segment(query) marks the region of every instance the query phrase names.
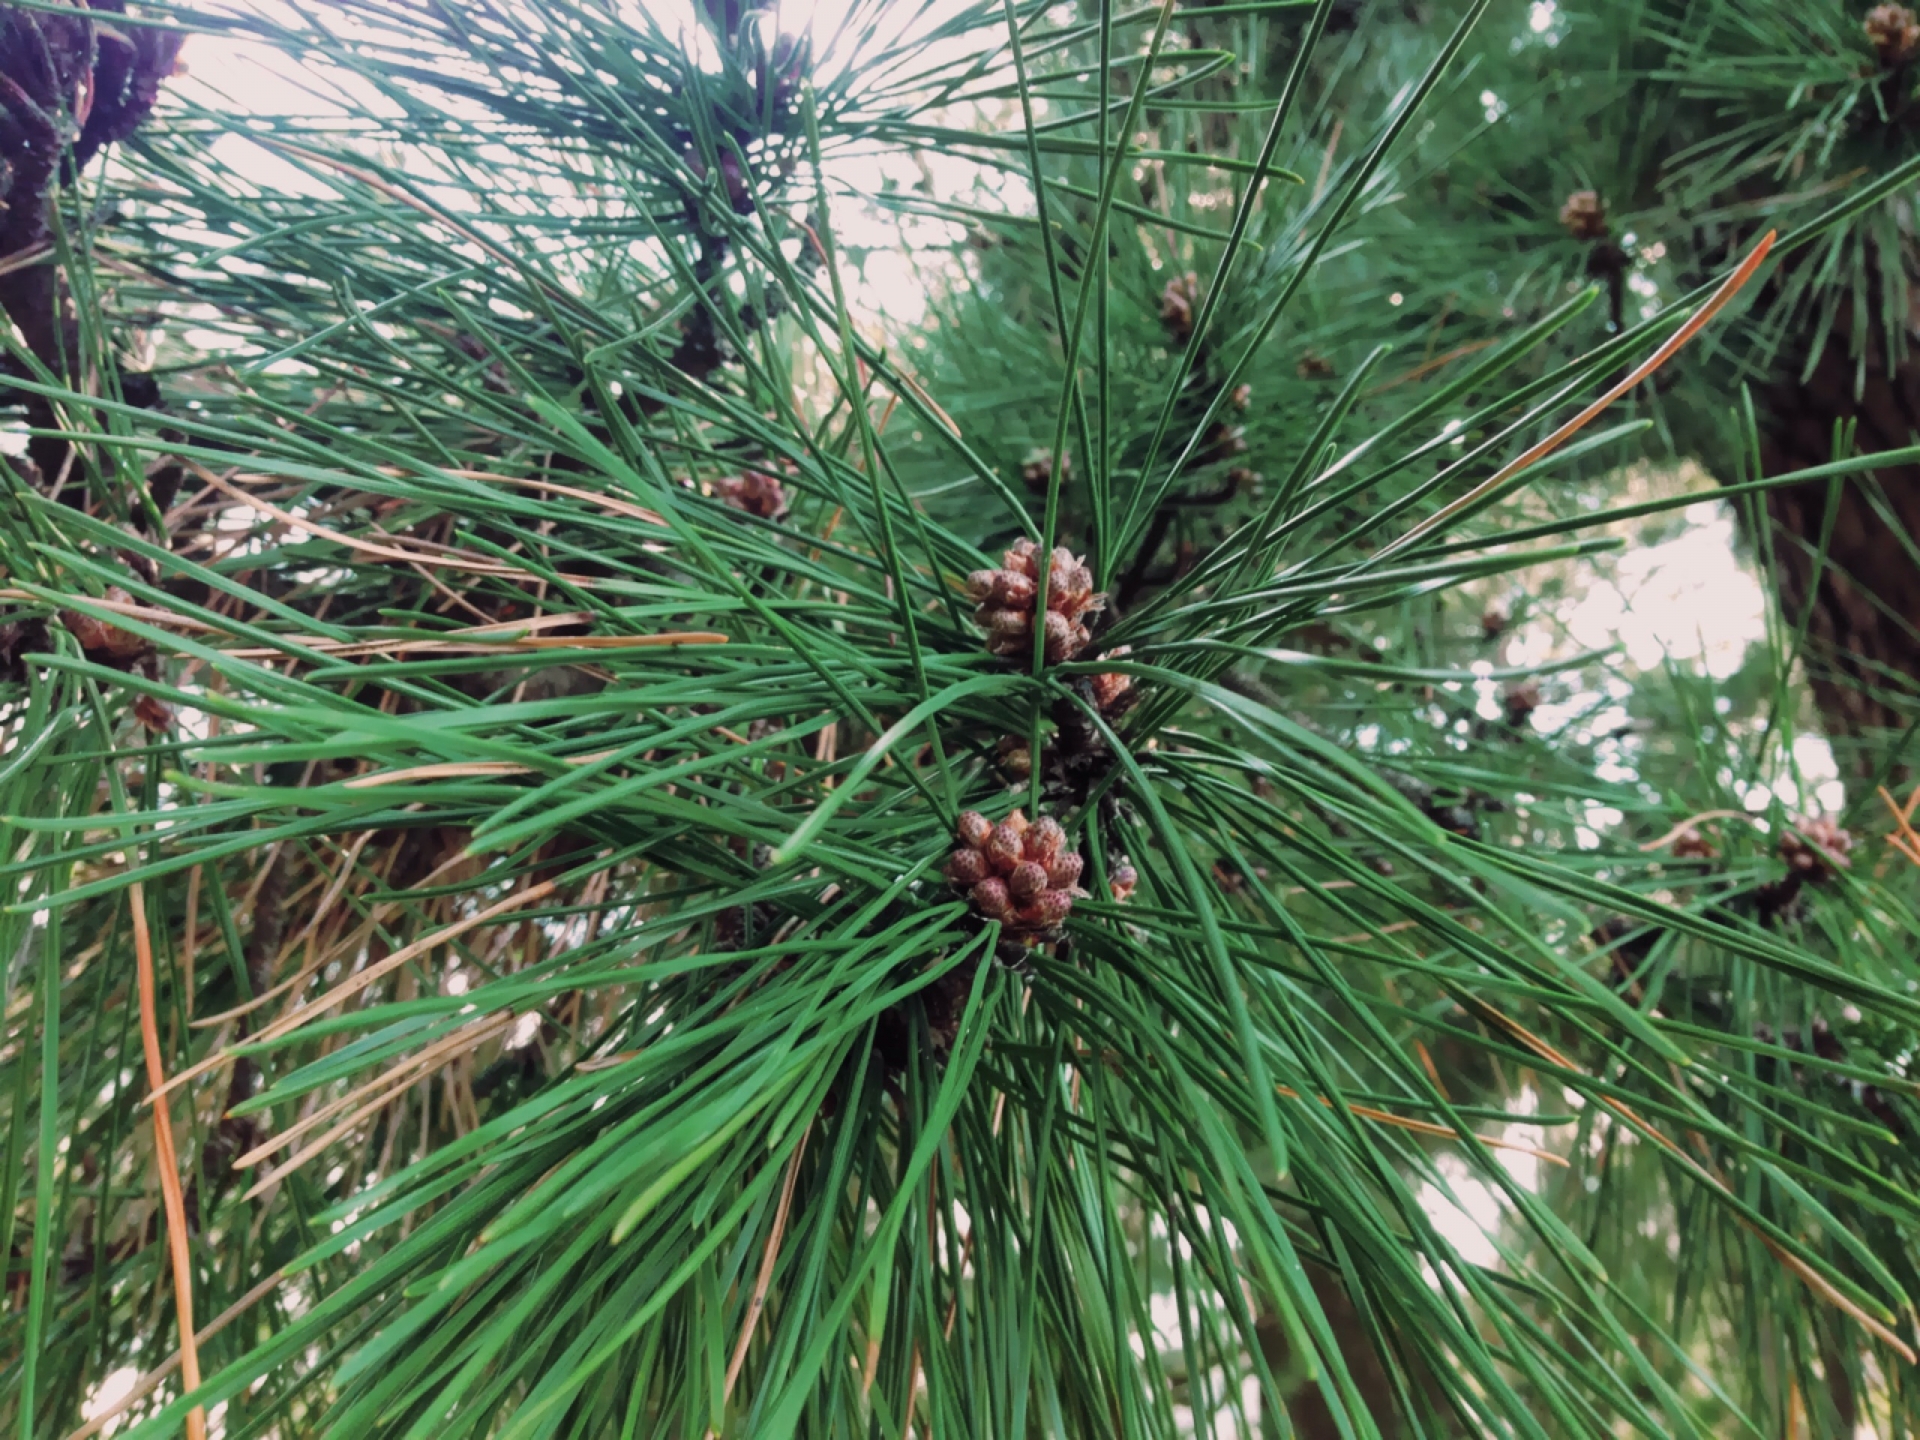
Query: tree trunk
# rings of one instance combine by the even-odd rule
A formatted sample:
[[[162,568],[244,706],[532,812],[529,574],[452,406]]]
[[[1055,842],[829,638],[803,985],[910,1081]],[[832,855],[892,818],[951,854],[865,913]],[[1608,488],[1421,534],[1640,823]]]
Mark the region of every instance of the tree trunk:
[[[1311,1263],[1306,1270],[1345,1362],[1381,1435],[1391,1440],[1414,1432],[1397,1407],[1392,1381],[1361,1315],[1336,1274]],[[1287,1402],[1288,1419],[1296,1440],[1338,1440],[1345,1432],[1316,1384],[1300,1381],[1286,1333],[1277,1315],[1265,1309],[1255,1320],[1261,1351],[1277,1382],[1292,1387]],[[1419,1388],[1434,1413],[1444,1415],[1448,1409],[1443,1390],[1425,1367],[1417,1367],[1413,1383]],[[1262,1413],[1262,1440],[1274,1440],[1283,1433],[1277,1416]]]
[[[1830,492],[1826,481],[1766,492],[1777,580],[1788,625],[1807,624],[1804,662],[1815,700],[1830,735],[1850,736],[1874,729],[1902,729],[1920,715],[1920,464],[1885,468],[1843,483],[1818,586],[1811,583]],[[1762,466],[1770,476],[1834,460],[1834,430],[1841,421],[1857,424],[1856,447],[1862,454],[1897,449],[1920,442],[1920,352],[1911,350],[1890,373],[1879,345],[1869,346],[1864,369],[1850,357],[1840,325],[1806,380],[1797,375],[1769,386],[1761,397]]]

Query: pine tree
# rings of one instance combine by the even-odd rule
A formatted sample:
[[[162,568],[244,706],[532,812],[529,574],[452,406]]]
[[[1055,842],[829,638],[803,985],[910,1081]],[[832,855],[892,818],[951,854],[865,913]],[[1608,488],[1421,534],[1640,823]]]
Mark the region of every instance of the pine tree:
[[[675,11],[612,0],[346,0],[304,9],[8,5],[0,15],[11,458],[0,477],[0,965],[0,1432],[137,1436],[934,1436],[1907,1434],[1912,1422],[1917,832],[1862,783],[1820,815],[1798,746],[1810,625],[1789,603],[1731,680],[1587,652],[1507,665],[1495,587],[1548,586],[1699,497],[1621,498],[1620,467],[1670,409],[1759,435],[1738,390],[1830,253],[1867,254],[1882,179],[1815,194],[1773,252],[1736,216],[1650,297],[1558,251],[1500,313],[1447,287],[1530,250],[1521,231],[1418,219],[1502,168],[1500,124],[1448,129],[1505,59],[1519,17],[1483,0],[1454,17],[1281,0],[1202,6],[863,3],[809,35],[730,0]],[[171,77],[183,31],[264,45],[323,101],[249,115]],[[915,248],[927,313],[904,335],[870,322],[854,236]],[[1731,468],[1736,504],[1892,472],[1850,441],[1791,474]],[[1842,688],[1898,709],[1886,676],[1836,664],[1815,678],[1828,716]],[[1441,1219],[1469,1191],[1500,1210],[1489,1259]],[[1620,226],[1607,184],[1568,223]]]
[[[1795,473],[1848,454],[1904,451],[1920,432],[1920,370],[1913,354],[1916,196],[1920,191],[1920,22],[1910,7],[1853,0],[1747,3],[1730,0],[1539,0],[1483,27],[1451,104],[1431,107],[1424,142],[1402,165],[1400,202],[1384,209],[1376,262],[1353,275],[1363,291],[1404,293],[1403,330],[1429,326],[1437,354],[1476,344],[1559,303],[1567,289],[1599,283],[1605,304],[1560,333],[1568,356],[1635,321],[1721,269],[1769,229],[1783,236],[1772,271],[1743,297],[1744,316],[1672,365],[1633,403],[1654,425],[1640,453],[1697,459],[1720,481]],[[1786,622],[1805,631],[1801,652],[1825,728],[1845,738],[1906,730],[1920,713],[1920,471],[1897,461],[1839,482],[1773,487],[1753,507],[1747,534],[1783,594]],[[1469,7],[1442,3],[1366,7],[1354,44],[1398,80],[1415,73],[1426,33]],[[1360,325],[1348,345],[1376,344],[1377,328]]]

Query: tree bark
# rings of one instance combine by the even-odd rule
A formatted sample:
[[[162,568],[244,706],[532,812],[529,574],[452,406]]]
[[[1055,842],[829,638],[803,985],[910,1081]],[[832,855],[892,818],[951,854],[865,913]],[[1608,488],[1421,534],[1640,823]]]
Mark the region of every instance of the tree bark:
[[[1311,1263],[1306,1270],[1345,1362],[1381,1435],[1391,1440],[1414,1431],[1395,1403],[1395,1390],[1365,1322],[1336,1274]],[[1282,1385],[1294,1385],[1287,1399],[1287,1417],[1296,1440],[1338,1440],[1345,1432],[1316,1383],[1298,1381],[1295,1359],[1278,1315],[1264,1309],[1255,1321],[1260,1347],[1271,1372]],[[1435,1377],[1423,1367],[1416,1367],[1413,1381],[1435,1413],[1445,1415],[1449,1407]],[[1261,1427],[1262,1440],[1276,1440],[1283,1432],[1277,1417],[1263,1412]]]
[[[1829,734],[1851,736],[1875,729],[1902,729],[1920,715],[1920,491],[1920,465],[1892,466],[1843,482],[1823,568],[1815,584],[1815,560],[1829,501],[1829,482],[1821,481],[1766,492],[1776,576],[1788,625],[1807,625],[1803,656],[1812,692]],[[1839,326],[1809,375],[1778,380],[1762,393],[1762,472],[1773,476],[1832,461],[1835,427],[1843,421],[1857,424],[1856,447],[1861,454],[1892,450],[1920,443],[1920,352],[1912,349],[1890,370],[1879,344],[1868,347],[1864,366],[1851,358],[1844,328]],[[1877,482],[1882,496],[1873,496],[1868,480]]]

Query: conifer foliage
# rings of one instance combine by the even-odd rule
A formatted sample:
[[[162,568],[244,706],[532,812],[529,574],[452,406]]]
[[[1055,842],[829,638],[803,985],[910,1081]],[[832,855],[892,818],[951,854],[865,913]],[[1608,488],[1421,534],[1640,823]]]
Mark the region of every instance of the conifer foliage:
[[[857,0],[810,30],[732,0],[337,0],[324,6],[104,4],[0,8],[9,457],[0,478],[0,1433],[135,1436],[1569,1436],[1908,1433],[1914,1353],[1920,849],[1899,746],[1838,815],[1812,805],[1796,627],[1779,616],[1733,682],[1589,651],[1509,664],[1536,578],[1595,560],[1697,496],[1612,501],[1608,478],[1645,426],[1598,406],[1731,339],[1863,212],[1838,191],[1780,243],[1741,230],[1662,298],[1595,333],[1613,278],[1603,265],[1455,355],[1386,358],[1415,306],[1360,303],[1446,107],[1525,18],[1487,0],[1409,36],[1335,0],[1148,4]],[[1540,202],[1569,243],[1626,245],[1615,191],[1599,179]],[[195,51],[279,65],[287,105],[226,104]],[[876,323],[871,251],[912,254],[925,313]],[[1729,476],[1736,498],[1884,467],[1847,449],[1809,474]],[[1875,11],[1857,46],[1905,75],[1903,21]]]

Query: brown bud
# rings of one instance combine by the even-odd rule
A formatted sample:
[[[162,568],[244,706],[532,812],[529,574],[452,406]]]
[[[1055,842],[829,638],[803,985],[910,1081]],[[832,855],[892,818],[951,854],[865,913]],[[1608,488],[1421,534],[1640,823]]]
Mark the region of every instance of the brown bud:
[[[1851,834],[1839,826],[1830,817],[1817,816],[1801,821],[1797,833],[1784,833],[1779,842],[1779,852],[1793,869],[1814,880],[1824,879],[1836,869],[1848,869],[1851,865],[1849,855],[1853,842]]]
[[[1303,379],[1324,379],[1333,377],[1335,370],[1331,360],[1315,352],[1307,351],[1296,364],[1296,373]]]
[[[1681,833],[1672,844],[1671,853],[1675,859],[1712,859],[1717,857],[1717,849],[1696,830],[1689,828]]]
[[[153,695],[143,694],[135,700],[134,713],[141,724],[150,731],[158,732],[165,731],[174,723],[174,711]]]
[[[1541,703],[1541,692],[1538,683],[1530,680],[1507,688],[1503,693],[1502,702],[1508,724],[1516,729],[1524,725]]]
[[[1920,54],[1920,21],[1910,9],[1900,5],[1887,3],[1878,5],[1869,11],[1863,22],[1863,29],[1884,64],[1890,67],[1904,65]]]
[[[1048,872],[1043,866],[1032,861],[1024,861],[1015,867],[1007,881],[1007,891],[1016,903],[1024,904],[1031,901],[1048,887]]]
[[[1560,222],[1575,239],[1585,241],[1597,240],[1607,235],[1608,229],[1605,206],[1595,190],[1579,190],[1568,195],[1559,213]]]
[[[102,656],[110,660],[126,660],[144,654],[149,647],[146,640],[128,631],[89,615],[74,611],[61,611],[60,617],[63,624],[75,637],[85,652],[96,659]],[[118,585],[108,587],[106,598],[117,603],[130,604],[133,597]]]
[[[987,878],[989,871],[987,859],[979,849],[964,848],[953,851],[945,865],[945,875],[949,882],[962,887],[970,887]]]
[[[60,616],[61,622],[79,643],[83,651],[90,652],[100,651],[106,649],[112,628],[91,615],[76,611],[61,611]]]
[[[1083,858],[1078,852],[1065,852],[1055,857],[1048,869],[1048,878],[1051,888],[1072,892],[1077,885],[1083,870]]]
[[[986,858],[995,870],[1003,874],[1010,873],[1023,859],[1023,842],[1021,833],[1010,824],[1003,822],[995,828],[985,847]]]
[[[1249,447],[1245,434],[1245,427],[1221,422],[1212,427],[1208,437],[1212,459],[1221,460],[1246,453]]]
[[[992,596],[997,579],[1005,572],[991,569],[972,571],[967,577],[965,583],[965,591],[969,599],[977,603],[987,601]]]
[[[1037,546],[1029,539],[1023,538],[1016,541],[1003,555],[1003,561],[1006,568],[1024,575],[1030,579],[1037,579]]]
[[[1029,828],[1031,823],[1020,808],[1014,808],[1005,818],[1004,823],[1013,827],[1015,831],[1023,836]]]
[[[1021,476],[1031,489],[1043,492],[1049,488],[1055,468],[1052,453],[1044,448],[1036,448],[1028,452],[1021,465]],[[1071,478],[1072,469],[1070,457],[1064,458],[1059,468],[1062,482]]]
[[[1138,874],[1132,865],[1124,861],[1120,861],[1109,871],[1109,890],[1114,902],[1124,902],[1129,899],[1137,887]]]
[[[1242,411],[1250,409],[1252,394],[1251,384],[1243,383],[1236,386],[1230,396],[1230,403],[1236,408]]]
[[[970,894],[973,905],[985,918],[1008,922],[1014,917],[1014,910],[1005,882],[997,877],[991,877],[982,880],[972,887]]]
[[[731,507],[764,519],[775,520],[785,514],[788,504],[782,484],[777,477],[760,471],[748,470],[740,475],[720,478],[713,483],[714,494]]]
[[[1483,612],[1480,621],[1483,637],[1488,640],[1497,639],[1506,629],[1510,623],[1510,618],[1502,609],[1490,607]]]
[[[1130,692],[1132,687],[1132,677],[1122,672],[1109,672],[1093,676],[1090,682],[1094,702],[1103,715],[1111,713]]]
[[[1200,302],[1200,288],[1197,273],[1189,271],[1168,281],[1162,292],[1159,315],[1162,321],[1175,339],[1183,343],[1191,336],[1196,311]]]
[[[1031,825],[1024,837],[1024,852],[1026,859],[1036,862],[1044,867],[1051,866],[1065,846],[1066,836],[1063,827],[1053,817],[1042,817]]]
[[[976,849],[984,848],[994,829],[992,822],[979,812],[969,811],[961,814],[958,818],[956,834],[962,843]]]
[[[1032,757],[1030,745],[1014,737],[1005,737],[996,748],[998,763],[1007,774],[1017,779],[1026,779],[1032,774]]]

